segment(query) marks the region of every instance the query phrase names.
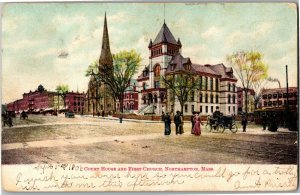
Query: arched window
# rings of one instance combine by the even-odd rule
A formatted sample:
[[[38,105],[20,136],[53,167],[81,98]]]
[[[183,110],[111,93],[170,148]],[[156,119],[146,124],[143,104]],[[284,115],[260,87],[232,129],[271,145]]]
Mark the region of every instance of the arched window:
[[[157,94],[155,94],[154,97],[154,103],[157,103],[158,101]]]
[[[213,101],[214,97],[212,93],[210,96],[210,102],[213,103],[215,103]]]
[[[205,94],[205,103],[208,103],[208,94]]]
[[[200,93],[200,94],[200,103],[202,103],[203,99],[202,101],[203,97],[202,93]]]
[[[231,96],[232,95],[228,94],[228,103],[231,103]]]
[[[232,90],[231,89],[231,85],[232,84],[228,83],[228,91]]]
[[[157,64],[154,68],[154,74],[155,78],[156,76],[160,76],[160,70],[161,68],[159,64]]]
[[[234,94],[232,97],[232,98],[234,105],[236,102],[236,98]]]
[[[216,103],[219,103],[219,97],[220,96],[216,95]]]
[[[146,88],[146,83],[143,83],[143,90],[147,89]]]

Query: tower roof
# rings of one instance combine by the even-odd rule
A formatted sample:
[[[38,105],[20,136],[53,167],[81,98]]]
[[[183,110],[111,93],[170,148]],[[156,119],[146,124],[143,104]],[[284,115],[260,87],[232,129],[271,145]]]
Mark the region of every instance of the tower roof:
[[[105,12],[104,23],[103,32],[102,43],[102,47],[99,62],[99,66],[111,66],[113,65],[113,61],[112,56],[110,49],[109,38],[107,24],[106,14]]]
[[[166,24],[167,23],[164,23],[158,34],[155,39],[153,43],[153,45],[155,45],[159,43],[171,43],[177,45],[177,42],[175,38],[174,37]]]

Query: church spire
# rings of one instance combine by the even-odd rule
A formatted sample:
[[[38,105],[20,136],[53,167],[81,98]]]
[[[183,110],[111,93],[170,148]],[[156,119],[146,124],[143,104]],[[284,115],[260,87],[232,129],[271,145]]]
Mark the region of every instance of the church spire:
[[[106,13],[105,11],[104,23],[103,32],[102,43],[102,47],[99,62],[99,66],[111,66],[113,65],[113,61],[110,49],[109,38],[107,24]]]

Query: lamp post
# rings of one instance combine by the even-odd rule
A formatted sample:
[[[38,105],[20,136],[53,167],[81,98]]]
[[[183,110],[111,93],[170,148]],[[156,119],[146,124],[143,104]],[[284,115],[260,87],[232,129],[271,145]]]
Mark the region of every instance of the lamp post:
[[[97,85],[93,85],[91,86],[96,87],[96,92],[95,96],[92,96],[91,98],[96,100],[95,104],[93,100],[93,118],[95,114],[95,107],[96,109],[97,114],[99,112],[98,108],[99,100],[101,97],[99,95],[99,85],[100,81],[98,77],[97,78],[97,74],[94,73],[92,69],[92,72],[89,74],[92,76],[94,76],[95,80],[95,84]],[[96,102],[96,107],[95,105]]]
[[[289,109],[289,97],[288,82],[288,65],[286,65],[286,124],[288,129],[290,129],[290,124]]]

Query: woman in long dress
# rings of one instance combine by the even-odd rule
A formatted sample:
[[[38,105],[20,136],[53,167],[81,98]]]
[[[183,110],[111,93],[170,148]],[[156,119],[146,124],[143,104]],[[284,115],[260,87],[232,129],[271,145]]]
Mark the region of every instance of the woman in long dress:
[[[203,125],[201,121],[200,117],[197,113],[194,118],[194,128],[193,132],[194,130],[194,135],[199,136],[201,135],[201,129],[200,124],[202,124]]]

